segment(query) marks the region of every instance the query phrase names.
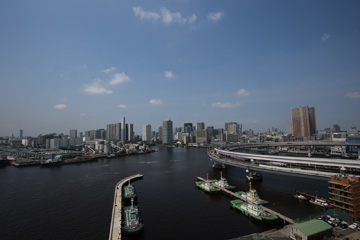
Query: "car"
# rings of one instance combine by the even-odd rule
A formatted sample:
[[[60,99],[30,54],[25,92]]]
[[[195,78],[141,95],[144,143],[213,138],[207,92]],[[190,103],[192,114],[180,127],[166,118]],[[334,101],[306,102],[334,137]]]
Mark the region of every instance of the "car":
[[[348,226],[348,227],[352,229],[356,229],[358,226],[358,224],[356,223],[354,223]]]

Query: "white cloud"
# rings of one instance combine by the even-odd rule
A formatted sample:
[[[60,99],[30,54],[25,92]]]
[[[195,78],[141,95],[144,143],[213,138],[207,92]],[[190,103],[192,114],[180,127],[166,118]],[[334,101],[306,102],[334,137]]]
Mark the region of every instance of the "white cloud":
[[[163,104],[162,100],[158,99],[152,99],[148,102],[152,105],[159,105]]]
[[[115,71],[116,68],[115,67],[112,67],[102,70],[102,72],[109,73],[113,71]]]
[[[81,68],[86,70],[87,69],[87,65],[85,64],[81,66]]]
[[[54,104],[54,109],[60,110],[65,108],[68,106],[65,104],[56,104],[55,106]]]
[[[214,103],[210,106],[214,107],[221,108],[231,108],[238,107],[242,105],[242,103],[238,102],[234,103],[226,102],[223,103],[219,102],[215,102],[217,103]]]
[[[85,84],[83,88],[83,91],[88,94],[95,95],[108,94],[112,94],[113,92],[112,90],[108,89],[106,89],[103,85],[102,87],[101,80],[99,79],[95,79],[93,83],[89,84]]]
[[[165,8],[161,8],[160,11],[162,16],[162,20],[165,24],[178,23],[193,23],[196,21],[197,17],[195,14],[191,14],[193,15],[187,18],[182,17],[181,13],[177,12],[172,12],[169,10]]]
[[[360,97],[360,92],[350,92],[345,95],[347,98],[355,99],[359,99]]]
[[[212,13],[208,13],[207,18],[208,16],[208,20],[216,22],[220,20],[222,18],[223,14],[223,12],[210,12]]]
[[[164,74],[165,77],[170,79],[175,77],[173,73],[170,71],[165,71]]]
[[[155,12],[145,11],[140,7],[133,7],[133,11],[135,15],[136,16],[137,16],[142,20],[155,20],[159,18],[160,18],[160,16],[159,14]]]
[[[324,42],[328,40],[331,36],[331,34],[325,33],[324,33],[321,39],[322,42]]]
[[[183,17],[181,13],[177,12],[172,12],[169,10],[165,8],[160,8],[160,13],[149,11],[145,11],[140,7],[133,7],[133,10],[134,14],[142,20],[156,20],[161,19],[162,22],[166,24],[177,23],[187,23],[191,24],[195,22],[197,18],[198,17],[194,14],[188,17]]]
[[[117,107],[123,109],[123,108],[127,108],[127,106],[123,104],[119,104],[118,106],[117,104]]]
[[[80,113],[80,116],[84,117],[88,115],[85,113]]]
[[[131,81],[130,77],[128,76],[123,72],[121,73],[116,73],[113,78],[114,79],[111,79],[109,84],[112,85],[116,85],[124,83],[128,81]]]
[[[250,93],[245,90],[247,89],[241,88],[242,89],[238,90],[237,94],[241,96],[248,96]]]

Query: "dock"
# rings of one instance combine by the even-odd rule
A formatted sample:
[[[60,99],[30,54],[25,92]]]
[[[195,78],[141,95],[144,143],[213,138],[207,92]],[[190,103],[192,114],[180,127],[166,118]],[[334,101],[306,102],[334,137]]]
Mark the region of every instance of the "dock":
[[[296,223],[296,221],[277,212],[266,207],[262,206],[265,211],[271,214],[277,215],[279,218],[287,222],[292,224]],[[224,192],[234,197],[242,200],[246,202],[248,202],[249,201],[245,198],[231,191],[213,184],[213,186],[217,187],[218,188]],[[197,177],[198,180],[202,181],[206,181],[206,180],[200,177]]]
[[[142,178],[144,176],[141,174],[137,174],[128,177],[121,180],[116,184],[114,198],[112,214],[110,229],[109,236],[109,240],[119,240],[121,239],[122,213],[122,186],[127,182],[134,179],[138,178]]]

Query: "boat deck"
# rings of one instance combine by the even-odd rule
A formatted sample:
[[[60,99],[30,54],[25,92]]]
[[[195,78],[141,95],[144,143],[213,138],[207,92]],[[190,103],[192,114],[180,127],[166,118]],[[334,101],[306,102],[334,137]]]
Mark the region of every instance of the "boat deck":
[[[267,212],[271,214],[277,215],[279,218],[289,223],[296,223],[296,221],[290,218],[283,215],[282,214],[275,211],[263,206],[263,209]],[[214,186],[218,188],[224,192],[234,197],[242,200],[246,202],[248,202],[248,200],[240,195],[233,192],[224,188],[214,185]],[[197,179],[202,181],[206,181],[206,180],[200,177],[197,177]]]
[[[138,178],[142,178],[144,176],[141,174],[136,174],[123,179],[116,184],[114,198],[112,215],[110,228],[109,239],[110,240],[120,240],[121,238],[121,233],[122,213],[122,186],[130,180]]]

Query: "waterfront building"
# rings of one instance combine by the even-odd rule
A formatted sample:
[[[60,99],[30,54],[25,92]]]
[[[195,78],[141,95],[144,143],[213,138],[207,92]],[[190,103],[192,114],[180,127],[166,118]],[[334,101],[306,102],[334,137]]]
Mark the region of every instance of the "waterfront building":
[[[126,126],[125,117],[122,117],[121,120],[121,140],[125,142],[126,142],[127,138],[126,140]]]
[[[207,129],[199,129],[201,130],[196,130],[196,143],[207,143],[209,138],[208,139],[208,134]]]
[[[349,215],[354,219],[360,218],[360,177],[353,177],[342,175],[344,176],[331,176],[331,180],[329,182],[329,191],[331,204],[334,211],[342,213]]]
[[[296,240],[310,240],[327,239],[331,236],[332,232],[332,226],[325,222],[321,220],[314,219],[309,221],[293,225],[290,229],[290,238]]]
[[[70,132],[70,137],[73,138],[77,138],[77,130],[75,129],[71,129]]]
[[[170,120],[165,120],[167,121],[163,121],[162,136],[162,140],[163,144],[173,144],[173,122]]]
[[[143,141],[149,143],[151,140],[151,125],[149,124],[145,124],[147,125],[143,125],[142,138]]]
[[[290,109],[291,113],[291,118],[293,129],[293,133],[295,137],[309,137],[313,136],[316,132],[317,128],[316,128],[315,107],[302,106],[298,108],[292,108]]]
[[[341,130],[340,131],[340,126],[337,124],[333,124],[333,126],[332,131],[335,132],[340,132]]]
[[[23,130],[20,130],[20,138],[23,138]]]

